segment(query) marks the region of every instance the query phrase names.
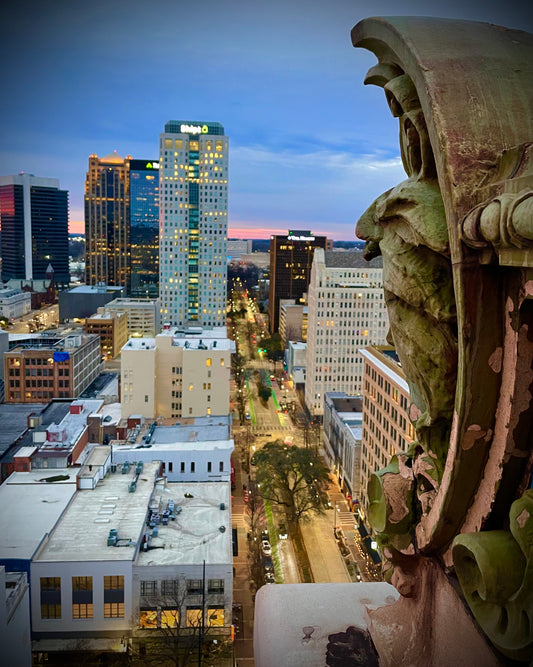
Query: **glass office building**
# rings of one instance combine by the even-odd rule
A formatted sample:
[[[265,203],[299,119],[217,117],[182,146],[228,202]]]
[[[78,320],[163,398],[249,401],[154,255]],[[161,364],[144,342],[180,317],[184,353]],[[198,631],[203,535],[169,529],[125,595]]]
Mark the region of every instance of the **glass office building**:
[[[228,139],[221,124],[201,121],[168,121],[160,138],[160,262],[159,266],[161,310],[162,321],[179,326],[201,326],[207,328],[225,325],[226,291],[227,274],[226,263],[228,188]]]
[[[129,157],[125,160],[115,152],[103,158],[99,158],[94,154],[89,157],[89,168],[86,176],[85,191],[86,279],[86,284],[91,285],[102,283],[113,286],[122,286],[129,293],[131,275],[129,225]]]
[[[130,195],[130,237],[131,259],[131,296],[139,298],[157,298],[159,290],[159,161],[149,160],[129,159]]]
[[[68,192],[59,188],[59,179],[36,177],[31,174],[22,173],[17,175],[0,177],[0,200],[2,279],[5,283],[10,279],[33,280],[42,280],[46,278],[50,265],[53,269],[55,283],[68,286],[70,278],[68,260]]]

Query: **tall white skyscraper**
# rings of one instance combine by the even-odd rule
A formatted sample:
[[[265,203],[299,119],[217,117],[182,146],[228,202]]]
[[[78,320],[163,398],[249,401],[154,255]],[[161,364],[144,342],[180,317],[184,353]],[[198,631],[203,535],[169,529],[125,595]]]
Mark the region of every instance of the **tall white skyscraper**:
[[[160,136],[160,294],[162,321],[178,326],[200,326],[208,328],[225,325],[227,272],[226,263],[228,188],[228,140],[220,123],[212,122],[171,120],[166,123],[164,132]]]
[[[362,395],[363,361],[358,349],[371,344],[385,344],[389,326],[387,312],[383,297],[381,258],[375,258],[370,263],[365,261],[361,252],[325,251],[318,247],[314,253],[308,296],[308,325],[307,336],[305,402],[312,416],[322,416],[325,392],[345,392],[348,396]]]

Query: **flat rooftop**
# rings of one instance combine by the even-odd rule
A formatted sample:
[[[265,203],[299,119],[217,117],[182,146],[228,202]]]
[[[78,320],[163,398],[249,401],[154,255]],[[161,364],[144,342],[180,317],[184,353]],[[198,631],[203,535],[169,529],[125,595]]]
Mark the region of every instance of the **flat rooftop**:
[[[232,562],[231,500],[229,483],[217,482],[203,483],[169,483],[165,486],[161,484],[156,485],[156,496],[162,509],[166,508],[169,500],[173,499],[176,507],[181,507],[181,512],[165,526],[158,525],[158,536],[151,539],[150,544],[153,548],[139,553],[137,565],[141,566],[195,564],[200,564],[205,560],[206,564],[223,564]],[[220,509],[222,502],[225,509]]]
[[[29,446],[33,445],[33,441],[31,432],[24,433],[28,430],[28,416],[33,413],[37,415],[43,413],[43,422],[46,405],[39,403],[34,404],[26,403],[14,404],[0,403],[0,456],[6,453],[9,448],[15,441],[19,440],[18,444]],[[68,410],[69,401],[66,405],[66,412]],[[18,439],[25,434],[21,441]],[[12,452],[15,453],[15,447]]]
[[[137,545],[144,532],[147,512],[160,463],[144,463],[142,472],[138,478],[135,492],[129,492],[129,485],[136,478],[134,464],[127,475],[120,472],[108,474],[95,489],[78,491],[72,502],[51,535],[48,542],[35,560],[40,561],[130,561],[134,559]],[[125,546],[107,546],[109,531],[113,528],[118,530],[119,543]]]
[[[122,348],[122,350],[144,350],[155,349],[155,338],[148,338],[130,338],[125,344]]]
[[[67,469],[40,469],[29,472],[14,472],[0,487],[0,558],[4,560],[13,559],[30,560],[42,541],[45,535],[51,531],[76,492],[76,468]],[[57,476],[68,477],[68,479],[50,482],[43,481]]]
[[[103,294],[123,291],[124,287],[119,286],[99,285],[81,285],[66,291],[70,293],[78,294],[99,293]]]
[[[109,396],[118,396],[119,372],[114,372],[104,371],[99,374],[80,396],[80,398],[95,398]]]
[[[151,449],[168,451],[169,447],[187,444],[187,449],[193,448],[199,450],[211,450],[215,448],[233,450],[234,444],[231,434],[231,423],[229,415],[223,415],[174,420],[172,424],[155,426],[149,443],[145,443],[145,438],[148,434],[153,424],[153,420],[146,420],[140,428],[132,430],[128,433],[128,440],[121,445],[122,441],[113,441],[115,451],[125,451],[129,449],[134,449],[147,444],[151,444]]]

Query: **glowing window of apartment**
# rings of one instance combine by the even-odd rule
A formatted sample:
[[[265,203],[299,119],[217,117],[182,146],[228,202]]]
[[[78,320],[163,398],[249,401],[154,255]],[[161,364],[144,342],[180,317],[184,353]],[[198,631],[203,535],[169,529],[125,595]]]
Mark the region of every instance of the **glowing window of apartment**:
[[[206,361],[206,366],[209,367],[212,365],[212,360],[211,358],[207,358]]]
[[[225,362],[224,358],[221,358],[220,361],[220,366],[225,366]]]

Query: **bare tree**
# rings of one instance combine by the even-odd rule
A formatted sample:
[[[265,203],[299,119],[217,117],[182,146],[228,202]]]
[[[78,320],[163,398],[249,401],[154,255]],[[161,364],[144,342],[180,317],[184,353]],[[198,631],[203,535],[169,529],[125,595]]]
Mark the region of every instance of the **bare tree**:
[[[143,582],[139,620],[139,628],[134,634],[129,652],[129,663],[134,666],[181,667],[210,664],[206,659],[214,653],[220,657],[231,655],[231,648],[224,616],[225,599],[221,601],[221,594],[216,594],[217,603],[212,605],[209,586],[204,580],[171,579],[158,582],[153,588],[146,586],[157,582]]]

